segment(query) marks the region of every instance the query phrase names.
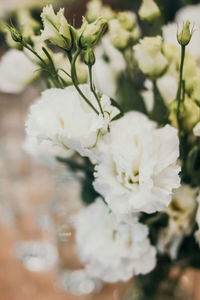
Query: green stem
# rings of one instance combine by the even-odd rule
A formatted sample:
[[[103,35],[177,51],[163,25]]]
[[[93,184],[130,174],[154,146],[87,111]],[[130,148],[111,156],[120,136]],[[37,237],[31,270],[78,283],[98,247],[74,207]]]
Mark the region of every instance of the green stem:
[[[78,82],[76,74],[75,64],[77,59],[81,52],[81,50],[82,49],[78,48],[75,53],[72,59],[71,64],[71,75],[72,81],[76,89],[79,93],[81,96],[90,107],[94,110],[97,115],[99,115],[99,112],[98,111],[92,104],[88,99],[83,93],[79,87],[78,84]]]
[[[104,113],[101,105],[100,100],[97,94],[96,93],[95,87],[94,87],[93,83],[92,70],[92,66],[88,66],[89,74],[90,88],[96,99],[101,112],[104,117]]]
[[[22,45],[34,54],[42,63],[42,64],[46,65],[45,61],[37,54],[38,53],[34,51],[27,43],[23,43]]]
[[[179,80],[179,84],[177,92],[176,98],[178,102],[177,109],[177,122],[178,126],[179,138],[181,138],[181,133],[182,129],[181,126],[180,113],[180,109],[181,103],[182,102],[184,102],[184,97],[181,102],[181,100],[181,94],[183,86],[183,70],[185,54],[185,46],[181,46],[181,62],[180,67]]]

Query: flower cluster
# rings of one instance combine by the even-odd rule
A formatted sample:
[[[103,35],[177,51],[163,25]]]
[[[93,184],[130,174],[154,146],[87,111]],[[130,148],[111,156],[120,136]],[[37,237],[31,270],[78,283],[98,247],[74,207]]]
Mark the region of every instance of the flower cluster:
[[[68,22],[62,8],[56,13],[51,5],[44,6],[41,17],[43,27],[39,33],[36,24],[30,15],[25,15],[30,22],[19,22],[18,29],[8,25],[5,31],[13,40],[15,48],[4,55],[0,64],[0,73],[4,71],[4,78],[0,80],[0,89],[5,92],[17,93],[22,91],[26,85],[36,78],[41,78],[47,87],[31,107],[26,122],[26,137],[24,148],[36,158],[63,162],[76,175],[82,186],[82,198],[86,206],[72,219],[76,232],[76,249],[81,261],[85,264],[86,271],[93,278],[97,278],[107,282],[124,281],[135,275],[150,273],[156,266],[156,255],[168,254],[172,259],[179,259],[179,252],[185,239],[189,237],[195,250],[199,239],[199,231],[195,227],[199,222],[199,199],[197,195],[200,184],[200,168],[198,164],[200,155],[200,80],[199,57],[192,52],[190,47],[193,36],[190,21],[186,22],[172,41],[171,34],[174,30],[174,23],[163,27],[163,35],[143,37],[136,13],[128,11],[116,12],[109,7],[102,4],[100,0],[91,0],[87,6],[87,11],[80,28],[75,28]],[[151,22],[160,16],[159,8],[153,0],[143,0],[138,15],[142,21]],[[22,65],[25,70],[18,75],[18,64]],[[162,222],[164,217],[168,222]],[[190,255],[184,253],[186,258]]]

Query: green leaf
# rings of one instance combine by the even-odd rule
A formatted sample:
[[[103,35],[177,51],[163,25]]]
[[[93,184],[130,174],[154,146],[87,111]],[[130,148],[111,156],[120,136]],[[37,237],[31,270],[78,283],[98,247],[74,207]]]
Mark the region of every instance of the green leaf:
[[[164,124],[168,123],[168,114],[169,114],[168,110],[160,93],[158,89],[155,80],[153,83],[154,104],[153,108],[150,114],[150,118],[155,121],[159,123],[161,125],[166,125]]]
[[[134,77],[134,79],[129,77],[125,74],[121,74],[121,75],[118,79],[117,86],[118,84],[118,89],[117,93],[119,100],[119,102],[121,106],[123,111],[126,112],[132,110],[140,111],[141,112],[147,114],[146,108],[144,104],[143,98],[141,97],[140,92],[142,88],[142,81],[140,77],[136,78],[137,76]]]

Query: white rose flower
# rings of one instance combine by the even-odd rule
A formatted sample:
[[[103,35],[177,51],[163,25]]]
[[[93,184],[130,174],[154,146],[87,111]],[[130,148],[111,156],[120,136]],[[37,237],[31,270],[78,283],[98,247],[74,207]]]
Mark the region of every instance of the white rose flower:
[[[150,242],[148,238],[148,228],[144,225],[137,222],[131,225],[117,222],[114,216],[100,198],[96,202],[81,210],[74,218],[74,224],[76,231],[76,248],[81,261],[86,265],[86,271],[92,276],[100,279],[106,282],[115,282],[120,280],[125,281],[129,279],[134,275],[145,274],[151,271],[155,267],[156,261],[156,252],[154,247],[150,245]]]
[[[101,156],[101,162],[96,167],[94,187],[105,199],[111,209],[117,215],[123,219],[132,213],[142,212],[151,213],[165,209],[170,202],[173,188],[179,188],[180,180],[178,175],[180,168],[176,163],[179,153],[179,142],[176,129],[168,125],[162,128],[157,129],[155,123],[148,120],[146,116],[137,112],[129,112],[120,119],[111,123],[110,132],[99,144],[100,151],[102,151]]]
[[[180,245],[183,240],[185,236],[189,235],[192,231],[194,227],[195,221],[196,203],[196,194],[197,190],[192,188],[187,185],[182,185],[179,189],[175,190],[173,194],[172,200],[169,206],[166,211],[169,217],[169,219],[167,227],[161,230],[158,239],[157,247],[159,252],[163,253],[167,253],[172,259],[176,259]]]
[[[200,136],[200,122],[194,127],[193,132],[195,136]]]
[[[160,12],[159,8],[156,3],[152,0],[143,0],[139,10],[138,12],[141,19],[144,20],[151,21],[159,16],[160,16]]]
[[[6,52],[1,59],[0,64],[0,91],[7,93],[13,93],[13,94],[22,92],[27,85],[37,76],[37,72],[38,66],[31,61],[23,52],[15,49],[13,49]]]
[[[95,49],[95,53],[96,61],[93,67],[93,72],[95,84],[99,91],[109,96],[114,99],[116,99],[117,87],[117,79],[120,73],[124,71],[126,67],[126,65],[122,54],[115,48],[114,48],[109,39],[108,36],[104,36],[101,41],[101,44],[96,47]]]
[[[100,135],[106,133],[111,119],[119,112],[116,108],[111,106],[109,97],[103,95],[101,101],[102,109],[106,112],[103,118],[102,113],[96,114],[94,111],[84,100],[77,91],[74,86],[70,86],[64,89],[57,89],[55,88],[47,90],[43,92],[41,98],[31,107],[26,126],[27,135],[36,138],[38,143],[45,141],[49,141],[52,147],[58,146],[62,149],[72,149],[79,152],[82,155],[92,156],[94,148]],[[96,108],[97,110],[99,109],[95,98],[90,89],[89,85],[85,84],[86,85],[79,85],[80,88],[85,95]]]
[[[154,78],[160,76],[164,71],[168,64],[167,60],[161,51],[162,49],[162,39],[159,35],[155,37],[146,37],[142,39],[140,39],[139,43],[133,47],[136,60],[140,69],[144,74]]]

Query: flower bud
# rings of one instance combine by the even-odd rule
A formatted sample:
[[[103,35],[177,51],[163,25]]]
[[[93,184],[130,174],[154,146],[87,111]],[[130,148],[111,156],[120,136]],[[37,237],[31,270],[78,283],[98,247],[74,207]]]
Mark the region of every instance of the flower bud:
[[[108,24],[105,18],[101,17],[99,17],[96,21],[90,24],[89,25],[85,19],[84,18],[83,26],[82,24],[81,32],[79,40],[79,44],[80,48],[85,49],[89,48],[94,47],[96,43],[100,40],[101,37],[105,32],[108,26]]]
[[[95,57],[94,52],[92,48],[88,48],[85,53],[84,57],[84,61],[86,65],[91,66],[95,64]]]
[[[132,12],[128,11],[126,11],[118,13],[118,19],[120,23],[125,30],[132,31],[137,23],[136,14]]]
[[[191,132],[196,124],[199,122],[200,110],[200,109],[192,99],[188,97],[186,97],[182,106],[181,104],[180,111],[180,116],[182,124],[182,127],[185,132]],[[169,119],[171,123],[174,127],[178,128],[177,119],[177,104],[178,106],[177,100],[174,100],[171,104],[169,108],[170,110]]]
[[[15,42],[22,43],[23,39],[22,35],[16,28],[12,26],[8,26],[8,28],[10,32],[12,38]]]
[[[101,0],[90,0],[87,4],[86,18],[90,23],[95,21],[98,17],[102,16],[107,20],[108,20],[112,19],[115,15],[115,13],[109,6],[105,5],[102,4]]]
[[[116,48],[121,51],[122,51],[131,46],[134,44],[135,40],[133,33],[134,32],[130,32],[124,29],[120,23],[119,20],[115,19],[114,19],[109,22],[109,34],[111,42],[115,48]]]
[[[160,16],[160,12],[159,8],[156,3],[152,0],[143,0],[138,12],[141,19],[142,20],[144,20],[150,22],[159,16]]]
[[[177,38],[178,42],[181,46],[186,46],[190,41],[192,36],[192,32],[190,30],[190,23],[189,21],[185,21],[187,22],[185,23],[181,32],[177,34]]]
[[[146,75],[154,79],[157,78],[162,75],[166,68],[168,64],[168,62],[166,58],[163,54],[161,50],[162,50],[162,40],[160,36],[155,36],[157,37],[146,37],[140,40],[138,44],[134,46],[134,52],[135,58],[141,71]]]
[[[62,48],[68,51],[72,49],[73,45],[73,41],[75,37],[75,29],[70,25],[68,23],[64,15],[64,9],[60,9],[58,13],[56,15],[54,12],[52,5],[51,5],[44,7],[41,16],[44,28],[42,32],[41,38],[44,40],[49,40],[52,44]]]

